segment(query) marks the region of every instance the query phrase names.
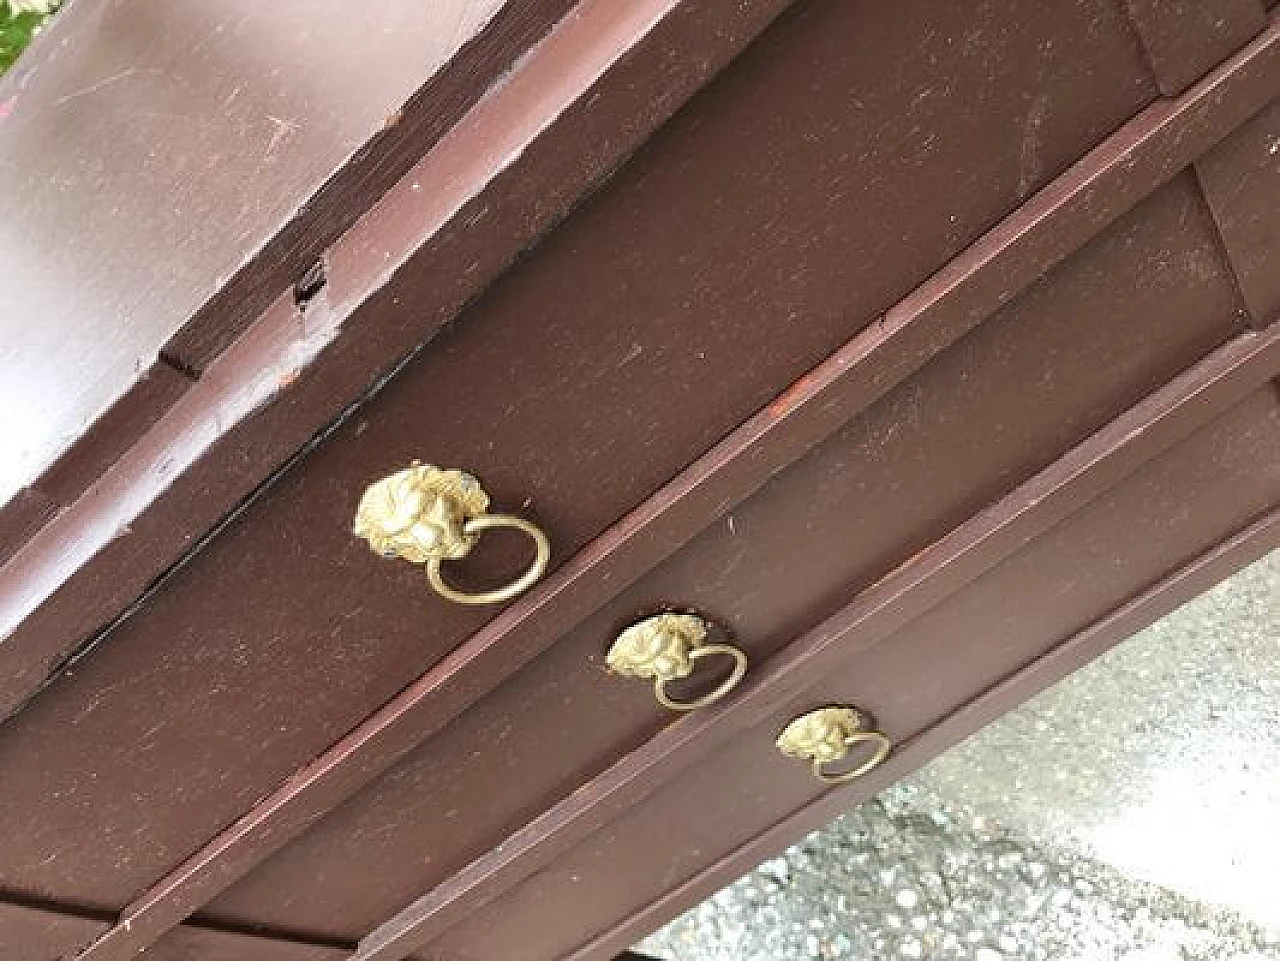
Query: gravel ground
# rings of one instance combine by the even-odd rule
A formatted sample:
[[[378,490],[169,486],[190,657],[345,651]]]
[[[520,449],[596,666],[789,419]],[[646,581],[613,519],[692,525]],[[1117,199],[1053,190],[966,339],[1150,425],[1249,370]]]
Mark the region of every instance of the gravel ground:
[[[639,945],[638,951],[674,961],[798,961],[802,959],[907,958],[1012,961],[1055,959],[1146,961],[1280,961],[1280,829],[1280,557],[1280,552],[1252,566],[986,729],[913,776],[733,884]]]

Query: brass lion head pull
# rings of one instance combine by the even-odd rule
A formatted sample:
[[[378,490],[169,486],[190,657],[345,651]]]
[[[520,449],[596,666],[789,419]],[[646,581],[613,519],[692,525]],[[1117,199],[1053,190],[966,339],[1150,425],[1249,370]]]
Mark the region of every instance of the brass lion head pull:
[[[519,517],[487,513],[490,498],[473,475],[460,471],[416,463],[376,482],[366,490],[359,504],[352,532],[365,539],[376,554],[425,565],[428,581],[438,594],[457,603],[470,605],[502,603],[521,593],[543,576],[551,556],[547,537],[537,526]],[[465,558],[485,530],[507,526],[525,532],[535,543],[536,557],[520,577],[501,588],[472,594],[461,592],[445,583],[440,572],[443,561]]]
[[[809,712],[791,721],[777,739],[777,746],[784,755],[809,760],[815,777],[826,784],[839,784],[854,780],[878,766],[890,752],[892,742],[881,732],[864,729],[865,718],[857,709],[845,706],[829,706]],[[870,745],[871,753],[860,763],[848,770],[838,772],[830,767],[844,760],[860,744]]]
[[[690,614],[662,613],[645,619],[621,632],[610,647],[605,659],[610,669],[617,674],[652,679],[657,700],[664,706],[674,711],[688,711],[711,704],[727,694],[744,676],[747,666],[746,654],[732,645],[720,643],[706,643],[708,628],[703,618]],[[728,656],[734,661],[732,673],[711,691],[695,699],[680,701],[672,699],[665,688],[670,682],[692,676],[698,660],[711,656]]]

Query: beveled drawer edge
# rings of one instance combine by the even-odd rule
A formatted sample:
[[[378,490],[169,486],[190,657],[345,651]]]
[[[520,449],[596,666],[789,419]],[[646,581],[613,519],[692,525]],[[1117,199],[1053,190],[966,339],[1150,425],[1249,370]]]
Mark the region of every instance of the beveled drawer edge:
[[[971,735],[1029,697],[1066,676],[1247,565],[1280,546],[1280,512],[1277,508],[1161,579],[1142,592],[948,715],[945,719],[895,746],[894,754],[880,768],[854,784],[825,793],[675,887],[663,897],[582,945],[560,961],[606,961],[769,857],[775,856],[805,833],[815,830]]]
[[[1239,126],[1280,90],[1280,17],[1259,38],[1179,98],[1154,103],[1013,212],[848,343],[503,612],[360,725],[125,908],[115,926],[80,955],[91,961],[123,961],[199,908],[539,654],[621,588],[665,559],[710,523],[982,321]],[[1213,357],[1243,349],[1239,340]]]
[[[621,759],[375,929],[362,942],[350,961],[400,961],[634,805],[727,739],[780,708],[856,652],[873,647],[987,571],[1280,374],[1280,325],[1263,332],[1245,333],[1127,411],[1006,496],[974,516],[855,597],[852,602],[755,669],[731,700],[675,721],[636,750]],[[890,759],[883,768],[897,771]]]

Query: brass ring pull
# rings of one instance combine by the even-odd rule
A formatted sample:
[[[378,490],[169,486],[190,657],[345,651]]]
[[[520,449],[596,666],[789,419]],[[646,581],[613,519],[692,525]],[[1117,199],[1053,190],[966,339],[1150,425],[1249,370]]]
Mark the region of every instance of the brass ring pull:
[[[864,729],[865,718],[857,709],[846,706],[830,706],[807,713],[793,720],[778,737],[777,745],[783,754],[810,761],[814,777],[825,784],[836,785],[853,781],[877,767],[890,753],[892,746],[890,739],[881,732]],[[872,754],[848,771],[832,771],[829,766],[844,760],[855,746],[868,743],[873,746]]]
[[[688,711],[707,706],[721,699],[741,681],[748,667],[746,655],[736,647],[723,643],[706,643],[708,628],[703,618],[690,614],[665,613],[650,617],[624,630],[611,645],[606,658],[609,668],[617,674],[653,679],[655,696],[659,703],[672,711]],[[727,656],[733,659],[733,668],[729,676],[708,693],[687,701],[676,700],[667,693],[667,685],[673,681],[692,676],[698,660],[714,656]]]
[[[859,765],[847,771],[836,773],[825,770],[825,765],[832,762],[825,762],[815,758],[812,763],[812,772],[817,779],[827,784],[842,784],[856,779],[879,765],[887,756],[891,749],[891,742],[887,736],[877,731],[856,732],[846,737],[843,742],[848,749],[862,742],[875,744],[874,752]]]
[[[686,701],[679,701],[671,698],[666,691],[666,685],[676,678],[670,677],[655,677],[654,685],[656,699],[664,706],[675,711],[689,711],[709,705],[720,699],[739,683],[745,674],[747,667],[746,655],[736,647],[726,644],[710,644],[694,648],[688,652],[688,657],[691,662],[707,656],[723,655],[732,657],[735,663],[731,674],[711,691],[699,697]]]
[[[496,515],[484,514],[466,521],[462,526],[463,533],[475,539],[484,530],[504,527],[517,529],[527,534],[535,543],[536,553],[534,560],[521,576],[502,587],[482,592],[466,593],[453,588],[443,580],[441,569],[444,558],[432,557],[427,561],[426,572],[429,583],[436,592],[446,599],[465,605],[480,605],[501,603],[518,595],[538,581],[546,571],[550,558],[550,543],[544,532],[534,524],[522,518],[509,515]]]
[[[410,467],[377,481],[365,491],[358,508],[352,532],[368,541],[370,548],[380,556],[400,558],[426,567],[427,581],[439,595],[456,603],[470,605],[502,603],[525,591],[544,575],[550,560],[550,543],[544,532],[530,521],[515,516],[487,513],[489,498],[476,479],[463,471],[446,470],[414,462]],[[443,562],[466,557],[484,531],[499,528],[515,528],[533,539],[537,553],[528,568],[515,580],[497,589],[465,594],[444,581],[441,570]]]

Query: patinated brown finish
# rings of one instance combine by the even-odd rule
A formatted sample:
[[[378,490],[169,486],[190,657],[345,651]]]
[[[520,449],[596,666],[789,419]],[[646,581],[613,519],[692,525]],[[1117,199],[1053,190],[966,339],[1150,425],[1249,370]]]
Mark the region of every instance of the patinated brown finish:
[[[1151,397],[991,507],[920,552],[750,675],[738,696],[722,706],[673,723],[573,793],[378,928],[361,942],[360,961],[390,961],[425,943],[527,874],[544,877],[551,857],[634,806],[647,811],[659,783],[699,761],[693,782],[736,798],[741,778],[725,781],[722,770],[743,764],[742,756],[721,764],[724,739],[777,713],[770,737],[802,706],[789,700],[819,683],[812,705],[846,697],[864,706],[896,741],[914,730],[891,722],[883,707],[893,696],[912,725],[938,719],[946,688],[978,693],[991,683],[986,674],[997,661],[1008,671],[1010,644],[987,647],[972,624],[934,623],[931,608],[1012,556],[1022,546],[1116,484],[1162,450],[1253,390],[1257,401],[1243,407],[1242,429],[1214,442],[1213,467],[1226,467],[1241,500],[1199,511],[1194,522],[1179,526],[1179,539],[1221,527],[1225,516],[1238,525],[1280,501],[1280,469],[1259,457],[1280,457],[1280,419],[1271,390],[1258,391],[1280,360],[1280,331],[1247,336]],[[919,617],[925,623],[911,633],[938,654],[909,659],[918,683],[894,686],[889,679],[906,665],[897,659],[893,634]],[[690,809],[706,812],[694,829],[701,840],[652,855],[677,860],[718,849],[702,847],[703,827],[733,808],[724,799]],[[786,762],[775,755],[759,777],[787,781],[777,791],[811,793],[816,789],[809,779],[782,775]],[[852,656],[864,650],[859,667],[886,657],[890,663],[879,684],[850,668],[853,686],[838,680]],[[1157,524],[1177,498],[1173,492],[1152,499],[1139,514]],[[1101,570],[1093,578],[1075,576],[1080,589],[1116,590],[1115,572]],[[1178,537],[1150,538],[1158,559],[1182,549]],[[941,657],[949,642],[936,639],[943,624],[946,637],[971,636],[968,646],[951,639],[951,649],[966,652],[963,660]],[[1049,623],[1073,607],[1064,600],[1062,608],[1033,606],[1033,615]],[[1028,576],[1050,580],[1062,577],[1062,570],[1034,566]],[[1041,632],[1012,633],[1024,645],[1046,642]],[[970,609],[972,618],[990,617],[991,604]],[[609,873],[611,891],[625,888],[623,880]],[[1127,501],[1111,520],[1136,507]],[[1077,545],[1081,550],[1096,550],[1092,539]]]
[[[694,0],[593,0],[585,2],[454,130],[447,150],[433,148],[363,220],[365,233],[337,241],[326,254],[334,269],[329,285],[300,314],[287,288],[183,398],[80,499],[66,507],[0,573],[0,632],[9,635],[0,652],[0,713],[10,713],[45,682],[69,654],[86,645],[256,489],[432,335],[502,271],[521,248],[534,241],[769,22],[785,0]],[[387,311],[385,304],[404,305],[394,277],[383,277],[389,251],[418,284],[411,310]],[[337,334],[321,354],[300,367],[294,351],[312,351],[331,331]],[[363,237],[374,224],[385,224],[385,243],[369,248]],[[432,199],[426,210],[406,200],[423,192]],[[247,399],[262,404],[242,419]],[[414,190],[415,181],[433,186],[430,191]]]
[[[32,868],[12,878],[20,889],[120,906],[396,694],[484,622],[486,614],[434,602],[411,567],[389,568],[350,535],[349,519],[366,484],[430,449],[432,461],[468,467],[485,478],[497,510],[522,512],[548,531],[562,561],[869,321],[1140,104],[1147,88],[1120,14],[1112,11],[1110,44],[1098,20],[1106,5],[1007,31],[1012,11],[988,13],[993,48],[952,53],[929,2],[896,8],[831,3],[796,11],[665,129],[597,195],[353,416],[259,498],[58,685],[59,697],[36,700],[0,734],[0,751],[37,763],[31,740],[60,730],[68,747],[42,770],[45,781],[94,783],[96,824],[80,817],[83,793],[64,804],[33,788],[10,794],[0,825],[24,823],[39,808],[41,831],[0,831],[16,843],[2,858]],[[928,34],[939,39],[916,54],[924,71],[946,54],[956,97],[971,100],[982,83],[982,105],[953,128],[957,105],[942,91],[911,106],[923,87],[880,81],[875,52],[915,47]],[[1023,94],[1011,75],[1041,76],[1047,118],[1033,173],[1021,162]],[[407,318],[423,301],[416,275],[404,270],[396,297],[380,292],[367,307]],[[1065,44],[1060,59],[1045,62],[1039,39],[1074,28],[1093,38],[1087,62]],[[521,561],[498,546],[470,564],[480,583],[494,583]],[[839,132],[817,145],[774,129],[793,111],[805,111],[804,124]],[[193,750],[185,727],[167,723],[170,699],[188,705],[186,723],[206,732],[206,750]],[[916,230],[894,246],[882,243],[906,203],[921,214]],[[987,188],[951,203],[956,179],[980,180]],[[124,852],[109,839],[130,837],[145,824],[147,843]],[[847,117],[847,96],[866,97],[866,114]],[[850,152],[884,125],[876,151]],[[767,268],[754,237],[772,235]],[[948,134],[926,144],[925,119]],[[821,81],[833,90],[817,101],[807,91]],[[879,190],[851,189],[875,175]]]
[[[150,961],[335,961],[346,958],[350,951],[341,944],[306,943],[298,939],[240,932],[185,924],[171,932],[146,954]],[[74,954],[77,947],[110,927],[111,919],[106,914],[55,908],[48,905],[7,903],[0,901],[0,936],[6,961],[50,961],[64,952]]]
[[[570,961],[604,961],[766,859],[773,856],[1035,694],[1242,567],[1280,546],[1280,512],[1273,511],[1119,606],[1082,631],[968,701],[944,721],[900,742],[883,769],[844,789],[827,792],[805,801],[789,790],[785,801],[765,800],[790,813],[767,830],[750,835],[738,820],[735,835],[748,841],[722,848],[726,853],[720,858],[692,855],[672,832],[670,857],[662,868],[679,874],[681,881],[673,886],[668,875],[659,886],[633,858],[640,849],[626,844],[633,831],[686,823],[689,803],[711,803],[715,812],[734,819],[750,814],[733,810],[732,799],[717,793],[716,771],[687,778],[663,813],[648,821],[636,816],[616,823],[552,865],[534,881],[513,892],[417,955],[422,958],[481,956],[492,949],[514,959],[553,957]],[[589,870],[612,879],[637,879],[629,890],[609,891],[593,903],[584,903],[583,872]],[[786,717],[785,709],[770,717],[738,749],[737,763],[754,764],[775,723]],[[832,690],[870,689],[862,680],[854,677],[798,698],[796,704],[810,704]],[[922,665],[913,651],[903,651],[902,668],[916,673]],[[985,630],[990,616],[984,611],[970,629]],[[998,589],[982,595],[984,605],[1000,600]],[[741,786],[742,791],[756,790],[763,776]],[[545,940],[529,943],[530,931],[545,932]],[[695,833],[699,845],[707,842],[700,824]],[[1157,518],[1152,534],[1163,531],[1163,518]],[[1226,441],[1254,439],[1248,431]],[[1042,582],[1046,589],[1055,589],[1056,577]],[[1056,576],[1063,577],[1079,568],[1064,567]],[[1106,586],[1094,584],[1097,596],[1107,593]],[[1161,499],[1161,506],[1176,506],[1179,501]],[[773,812],[752,827],[780,816]],[[773,779],[784,778],[784,770],[774,770]],[[545,923],[530,925],[531,917],[541,917]],[[1114,524],[1119,510],[1105,520]],[[548,954],[548,941],[558,945]],[[957,639],[972,642],[972,634]]]
[[[1280,102],[1273,102],[1197,163],[1196,171],[1235,271],[1242,295],[1258,325],[1264,325],[1280,317],[1280,153],[1277,146],[1280,129]]]
[[[1218,254],[1208,215],[1188,179],[1165,188],[965,339],[899,387],[560,640],[554,648],[417,751],[342,811],[290,849],[288,856],[212,906],[228,917],[347,936],[351,930],[325,928],[325,918],[349,916],[358,930],[466,864],[468,853],[492,845],[519,825],[531,798],[563,797],[607,759],[640,744],[669,720],[642,688],[611,681],[603,672],[604,639],[643,612],[683,604],[722,620],[755,665],[948,529],[1026,478],[1239,329],[1234,289]],[[520,717],[537,717],[537,725],[513,725],[520,747],[500,764],[476,765],[468,760]],[[415,837],[434,854],[428,865],[380,827],[391,814],[421,825]],[[291,890],[308,883],[312,896],[278,915],[269,892]],[[430,818],[432,810],[464,810],[467,797],[491,799],[462,822]],[[956,428],[963,423],[997,424],[974,457],[975,439]],[[1096,283],[1110,270],[1131,278],[1132,287]],[[351,880],[373,869],[382,881],[375,889]],[[1167,272],[1167,262],[1200,262],[1202,270]],[[1150,315],[1163,317],[1160,338],[1151,337]],[[1010,410],[1010,395],[1027,400]]]
[[[1180,93],[1264,28],[1267,19],[1262,0],[1125,0],[1135,30],[1140,38],[1161,92],[1168,96]]]
[[[1253,0],[1200,4],[1098,0],[1051,10],[1008,0],[982,8],[828,2],[758,3],[587,0],[547,33],[566,3],[512,3],[412,101],[413,128],[378,135],[215,296],[138,388],[2,516],[14,552],[0,570],[0,611],[13,631],[0,648],[7,710],[49,685],[0,730],[7,799],[0,821],[0,885],[15,895],[0,923],[50,955],[88,944],[82,959],[354,956],[389,961],[425,945],[429,956],[606,957],[756,850],[745,839],[784,840],[830,805],[803,774],[774,767],[771,739],[782,715],[831,698],[865,704],[905,747],[868,788],[906,769],[1161,606],[1123,606],[1135,590],[1166,598],[1272,544],[1278,491],[1273,256],[1280,31]],[[558,568],[533,592],[492,617],[439,603],[412,572],[377,562],[348,532],[356,500],[368,482],[418,456],[481,471],[499,508],[532,516],[552,533]],[[603,674],[602,651],[620,626],[657,608],[703,608],[737,635],[756,668],[725,703],[672,723],[644,691]],[[1024,603],[1086,556],[1124,562],[1124,576],[1080,578],[1070,593],[982,633],[996,595]],[[636,844],[690,801],[725,818],[684,817],[676,860]],[[520,544],[497,541],[466,560],[479,584],[518,564]],[[574,906],[573,877],[609,878]],[[728,745],[713,782],[693,762]],[[302,304],[292,286],[323,247]],[[61,672],[53,668],[88,637],[97,645]]]

